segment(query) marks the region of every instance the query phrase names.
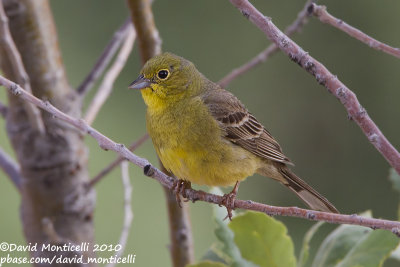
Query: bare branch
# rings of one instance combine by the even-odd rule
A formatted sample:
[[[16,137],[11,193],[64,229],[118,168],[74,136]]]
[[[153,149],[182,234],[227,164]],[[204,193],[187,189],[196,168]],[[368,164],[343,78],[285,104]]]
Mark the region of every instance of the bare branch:
[[[140,51],[143,64],[149,59],[156,55],[161,54],[161,40],[157,28],[156,28],[151,7],[151,0],[127,0],[130,9],[132,21],[135,27],[137,33],[139,46]]]
[[[126,159],[120,156],[112,162],[91,180],[88,184],[89,187],[93,187],[95,185],[104,177],[123,161]],[[149,135],[146,133],[141,137],[130,145],[128,149],[133,152],[149,138]]]
[[[131,23],[131,19],[127,18],[124,23],[114,34],[112,38],[105,48],[103,52],[95,64],[92,70],[77,89],[78,94],[80,94],[83,98],[87,93],[93,86],[94,84],[104,71],[122,43],[128,33],[129,27]]]
[[[125,65],[128,58],[132,50],[136,34],[133,25],[129,24],[127,35],[123,45],[113,64],[105,75],[103,80],[96,94],[92,100],[90,104],[86,113],[85,118],[88,124],[92,124],[101,108],[109,96],[113,88],[114,83],[116,79]]]
[[[398,173],[400,173],[400,154],[391,144],[372,120],[359,102],[355,94],[348,88],[322,64],[312,57],[288,37],[284,34],[272,23],[270,18],[266,17],[260,12],[247,0],[230,0],[231,3],[241,11],[241,13],[266,34],[268,38],[272,41],[295,62],[316,78],[319,83],[328,89],[328,91],[338,98],[345,107],[350,117],[357,123],[368,139]]]
[[[170,250],[173,267],[182,267],[194,262],[193,240],[192,236],[190,219],[187,204],[184,204],[182,210],[176,200],[175,196],[168,189],[164,188],[168,213],[170,232]],[[161,53],[161,40],[157,28],[156,28],[151,7],[152,0],[127,0],[129,6],[131,11],[131,16],[138,35],[138,40],[142,62],[143,64],[151,58]],[[168,174],[168,173],[159,159],[160,168],[163,172]]]
[[[4,172],[11,180],[19,191],[21,190],[22,176],[21,177],[20,167],[7,153],[0,148],[0,167]]]
[[[8,109],[6,105],[4,105],[1,101],[0,103],[0,115],[4,118],[6,117]]]
[[[400,49],[392,47],[375,39],[359,30],[349,25],[342,20],[335,17],[328,13],[326,6],[321,6],[314,4],[310,4],[309,11],[322,22],[330,25],[346,33],[352,37],[379,51],[384,52],[397,58],[400,58]]]
[[[176,200],[176,195],[173,190],[167,187],[163,187],[166,198],[166,202],[168,211],[169,224],[170,230],[170,252],[172,256],[173,266],[185,266],[189,263],[193,263],[194,259],[193,238],[191,228],[189,212],[189,206],[187,202],[182,202],[180,207]],[[161,171],[164,173],[169,174],[166,170],[162,164],[161,166]]]
[[[131,204],[132,187],[130,181],[129,173],[128,166],[129,168],[128,162],[125,161],[121,163],[121,175],[124,191],[124,221],[123,226],[118,244],[121,245],[121,249],[119,249],[115,256],[118,258],[121,257],[126,247],[131,226],[133,218],[133,214]],[[113,267],[117,265],[117,261],[106,265],[106,267]]]
[[[255,67],[260,64],[264,62],[272,55],[279,51],[279,48],[273,43],[264,50],[249,61],[241,66],[234,69],[219,81],[218,83],[221,87],[226,88],[233,80],[247,72]],[[303,9],[299,12],[297,17],[293,23],[286,28],[285,33],[288,37],[295,33],[301,31],[301,30],[308,20],[310,13],[308,10],[309,6],[316,1],[308,0],[305,5]]]
[[[3,3],[4,2],[0,1],[0,40],[5,52],[4,54],[6,55],[12,68],[13,73],[16,80],[22,87],[30,93],[32,93],[29,77],[26,71],[20,54],[14,42],[9,29],[8,20],[3,7]],[[35,106],[29,103],[24,102],[24,106],[30,122],[33,128],[41,134],[45,134],[45,128],[39,109]]]
[[[39,99],[25,91],[20,86],[5,78],[0,75],[0,84],[4,86],[13,94],[28,102],[32,103],[48,112],[53,116],[73,126],[94,138],[102,149],[115,151],[123,157],[143,169],[146,176],[154,178],[164,186],[172,190],[177,179],[167,175],[158,169],[151,165],[149,161],[134,154],[127,149],[124,145],[115,143],[115,142],[87,124],[84,120],[74,118],[62,112],[56,108],[47,101],[45,102]],[[289,216],[307,219],[317,221],[324,221],[329,223],[358,225],[376,229],[384,229],[392,231],[396,235],[400,236],[400,222],[373,218],[367,218],[356,215],[349,215],[309,210],[295,207],[279,207],[263,204],[248,200],[240,200],[238,199],[234,201],[234,208],[238,208],[262,212],[272,216]],[[192,201],[203,201],[220,205],[222,201],[223,197],[198,190],[189,189],[185,189],[185,196]]]

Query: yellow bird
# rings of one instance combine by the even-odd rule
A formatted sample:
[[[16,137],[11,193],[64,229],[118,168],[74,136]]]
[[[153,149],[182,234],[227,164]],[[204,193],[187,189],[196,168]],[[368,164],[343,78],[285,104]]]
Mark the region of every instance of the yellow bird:
[[[164,166],[181,180],[176,193],[182,192],[181,186],[190,188],[190,182],[201,185],[216,186],[225,186],[236,185],[231,193],[224,196],[224,201],[232,204],[237,192],[239,182],[256,173],[275,179],[290,189],[312,209],[337,213],[337,209],[325,198],[292,172],[287,166],[293,164],[283,153],[279,144],[265,128],[244,106],[235,96],[207,78],[197,70],[193,63],[183,58],[170,53],[164,53],[151,59],[144,65],[139,77],[128,87],[134,89],[140,89],[142,96],[147,107],[146,119],[147,129],[157,153]],[[230,210],[228,205],[228,215],[230,215]]]

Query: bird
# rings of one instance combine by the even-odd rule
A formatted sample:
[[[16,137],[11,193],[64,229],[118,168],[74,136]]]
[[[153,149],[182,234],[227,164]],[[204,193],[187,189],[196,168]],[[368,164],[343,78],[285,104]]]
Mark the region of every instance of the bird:
[[[339,213],[337,209],[324,197],[291,171],[289,166],[293,164],[289,158],[284,155],[280,146],[271,134],[241,102],[236,96],[205,77],[195,66],[192,62],[172,53],[166,52],[149,59],[144,65],[137,79],[130,84],[128,88],[140,90],[143,99],[147,107],[146,116],[146,127],[158,156],[165,168],[176,176],[180,180],[175,186],[177,195],[184,192],[184,188],[191,188],[191,183],[210,186],[234,186],[232,192],[225,194],[221,204],[226,206],[229,218],[232,219],[232,211],[240,182],[256,173],[274,179],[290,189],[311,209],[326,212]]]

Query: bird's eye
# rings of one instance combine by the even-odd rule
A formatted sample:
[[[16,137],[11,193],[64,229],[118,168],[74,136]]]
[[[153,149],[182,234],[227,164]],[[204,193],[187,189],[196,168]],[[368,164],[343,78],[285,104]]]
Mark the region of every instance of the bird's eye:
[[[157,75],[159,79],[160,78],[162,80],[166,79],[169,75],[169,71],[164,69],[162,70],[160,70]]]

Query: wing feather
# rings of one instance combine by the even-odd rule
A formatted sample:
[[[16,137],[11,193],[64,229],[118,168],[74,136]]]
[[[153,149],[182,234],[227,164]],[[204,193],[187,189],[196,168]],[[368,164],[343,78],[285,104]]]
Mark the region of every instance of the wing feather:
[[[247,150],[260,157],[283,163],[292,164],[290,160],[284,155],[280,146],[272,136],[257,119],[253,116],[233,94],[221,88],[211,90],[203,96],[203,101],[208,107],[212,116],[216,119],[224,133],[224,137]]]

